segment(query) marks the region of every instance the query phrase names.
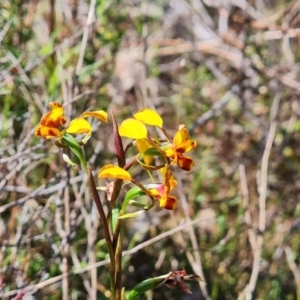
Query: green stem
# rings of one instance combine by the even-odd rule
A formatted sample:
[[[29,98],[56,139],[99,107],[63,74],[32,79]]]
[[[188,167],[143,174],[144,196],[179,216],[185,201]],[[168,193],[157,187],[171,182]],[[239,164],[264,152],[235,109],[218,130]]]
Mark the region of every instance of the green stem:
[[[122,224],[122,219],[118,218],[118,219],[115,230],[113,236],[113,248],[116,252],[116,250],[118,244],[120,232]]]
[[[109,226],[98,192],[96,188],[96,186],[93,175],[89,167],[88,166],[87,171],[91,192],[99,213],[104,235],[106,242],[109,254],[110,260],[110,270],[111,292],[112,293],[111,298],[112,300],[116,300],[116,275],[116,265],[114,251],[110,234],[109,230]]]
[[[113,193],[112,194],[112,198],[110,204],[109,212],[107,216],[107,219],[109,223],[111,219],[111,212],[115,205],[115,202],[120,192],[119,186],[117,184],[118,188],[114,187]],[[120,232],[121,228],[122,220],[120,219],[119,218],[113,236],[113,243],[112,241],[114,251],[115,251],[119,237]],[[134,163],[136,162],[136,157],[138,156],[136,156],[128,162],[124,167],[124,170],[129,170]],[[115,182],[115,184],[120,181],[123,182],[123,180],[119,179],[118,178]]]
[[[149,191],[144,185],[132,178],[131,182],[135,185],[139,187],[144,193],[145,191],[145,194],[151,197],[151,195]]]
[[[120,237],[118,239],[115,256],[116,264],[116,300],[121,300],[122,296],[122,243]]]
[[[116,179],[114,188],[111,200],[109,210],[107,217],[102,218],[102,215],[99,211],[100,217],[101,215],[101,220],[104,219],[107,226],[105,227],[108,233],[109,239],[110,239],[111,251],[109,249],[110,259],[114,262],[113,267],[111,263],[111,271],[115,271],[110,274],[111,275],[111,280],[114,284],[112,287],[112,291],[114,291],[114,296],[113,300],[121,300],[122,296],[122,245],[120,237],[121,226],[122,224],[122,220],[118,218],[116,229],[113,236],[113,240],[111,242],[109,231],[109,226],[111,218],[111,214],[112,210],[115,206],[115,202],[121,190],[121,185],[122,187],[123,180]],[[126,170],[130,169],[132,165],[136,162],[136,157],[132,158],[124,167],[125,171]],[[112,251],[113,258],[110,256]],[[113,280],[112,279],[114,275]],[[103,207],[102,210],[103,212]]]
[[[122,243],[120,237],[122,223],[122,219],[118,219],[118,220],[115,231],[113,236],[112,245],[113,250],[115,253],[115,278],[116,300],[121,300],[122,298],[122,289],[123,291],[122,282]],[[115,187],[112,195],[111,204],[114,203],[110,207],[109,213],[107,217],[109,221],[111,217],[111,212],[114,207],[114,204],[120,192],[121,189],[120,182],[122,186],[123,181],[121,180],[116,180],[115,184],[116,183],[118,183]],[[124,167],[125,170],[129,170],[134,163],[136,163],[136,155],[134,158],[127,163]]]
[[[169,143],[173,143],[172,142],[169,137],[165,129],[164,128],[160,128],[160,129],[163,133],[167,139]]]

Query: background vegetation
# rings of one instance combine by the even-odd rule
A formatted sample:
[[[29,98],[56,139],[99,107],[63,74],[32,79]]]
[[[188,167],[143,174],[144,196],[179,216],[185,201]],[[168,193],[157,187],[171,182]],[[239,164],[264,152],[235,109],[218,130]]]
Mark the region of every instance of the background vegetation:
[[[151,292],[140,299],[250,299],[253,289],[253,299],[300,299],[299,244],[300,209],[299,161],[300,157],[299,46],[300,24],[300,2],[277,0],[236,1],[164,0],[149,1],[75,0],[64,1],[46,0],[1,0],[0,8],[0,299],[62,299],[64,291],[68,291],[69,299],[109,299],[109,282],[106,247],[99,230],[99,221],[83,173],[79,168],[71,169],[64,163],[52,141],[41,141],[33,136],[34,129],[51,101],[58,101],[64,104],[69,119],[85,110],[98,109],[112,110],[119,121],[144,107],[154,107],[164,119],[169,132],[174,133],[180,123],[186,124],[198,145],[192,155],[197,163],[191,173],[180,172],[176,175],[179,183],[176,192],[181,204],[173,213],[156,209],[139,218],[128,221],[124,242],[125,258],[124,285],[129,289],[144,279],[184,268],[190,273],[202,274],[207,284],[204,288],[193,282],[189,285],[194,295],[184,295],[179,289],[169,290],[165,287]],[[96,172],[104,164],[113,162],[112,126],[95,122],[95,131],[87,149],[90,164]],[[193,221],[176,232],[172,230]]]

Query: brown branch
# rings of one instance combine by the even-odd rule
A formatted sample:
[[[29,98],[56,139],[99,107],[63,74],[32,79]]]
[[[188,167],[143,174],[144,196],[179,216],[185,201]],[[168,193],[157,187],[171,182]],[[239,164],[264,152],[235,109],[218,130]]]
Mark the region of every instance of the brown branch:
[[[286,256],[288,265],[290,269],[293,274],[297,288],[297,299],[299,300],[300,298],[300,273],[298,268],[294,260],[293,255],[292,249],[288,246],[287,245],[284,249]]]
[[[245,292],[245,300],[251,300],[255,289],[259,273],[261,256],[264,239],[264,235],[266,223],[266,196],[267,192],[268,172],[268,166],[269,158],[273,142],[275,135],[277,124],[275,117],[277,113],[280,100],[280,94],[281,93],[277,92],[274,99],[271,109],[270,116],[270,125],[263,155],[261,165],[260,175],[259,196],[258,202],[259,206],[259,216],[258,227],[259,231],[256,240],[256,247],[253,253],[254,257],[253,261],[252,270],[249,283],[246,287]]]
[[[242,163],[239,167],[240,178],[242,197],[243,195],[243,205],[245,218],[245,222],[248,228],[248,236],[252,251],[256,251],[255,250],[257,246],[255,233],[252,227],[252,223],[251,216],[249,209],[249,192],[248,187],[246,174],[245,169],[245,167]]]
[[[205,282],[205,280],[200,252],[201,251],[194,251],[192,255],[191,251],[187,251],[187,257],[191,262],[192,260],[191,266],[196,274],[199,274],[203,279],[203,281],[199,281],[199,285],[204,298],[204,299],[209,300],[211,299],[208,293],[207,288]],[[182,182],[183,181],[178,179],[178,189],[186,221],[187,223],[191,223],[191,219],[189,215],[189,210],[187,201],[186,197],[183,192]],[[196,236],[194,229],[192,225],[191,225],[187,227],[187,228],[193,249],[198,249],[198,244]]]

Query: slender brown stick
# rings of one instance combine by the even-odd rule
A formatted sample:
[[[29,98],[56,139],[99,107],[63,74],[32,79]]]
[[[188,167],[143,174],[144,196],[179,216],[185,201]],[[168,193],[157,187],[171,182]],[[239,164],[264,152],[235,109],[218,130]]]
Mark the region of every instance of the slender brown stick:
[[[205,282],[204,283],[205,280],[202,261],[200,253],[200,251],[194,251],[193,255],[190,251],[189,251],[186,251],[186,254],[189,261],[193,263],[191,265],[193,269],[193,270],[202,277],[203,281],[199,281],[199,285],[203,296],[203,299],[207,300],[211,299],[208,292]],[[184,193],[183,192],[182,182],[181,177],[179,181],[178,179],[178,188],[181,201],[183,210],[184,212],[186,223],[191,224],[191,225],[186,228],[188,232],[193,249],[197,249],[198,248],[198,244],[196,234],[192,225],[191,219],[188,213],[188,205],[186,197]]]
[[[284,249],[286,255],[287,261],[288,264],[290,269],[293,274],[297,288],[297,300],[299,300],[300,298],[300,273],[298,268],[294,260],[292,249],[288,246],[287,245]]]
[[[88,39],[89,34],[90,30],[90,26],[92,25],[95,14],[96,0],[91,0],[88,15],[86,22],[86,26],[84,29],[81,46],[80,53],[76,68],[76,75],[79,75],[83,65],[84,55],[86,50]]]
[[[254,230],[252,227],[252,223],[251,216],[249,209],[249,193],[245,168],[244,164],[240,164],[239,167],[240,178],[242,197],[243,195],[243,202],[244,214],[245,224],[247,225],[248,229],[248,236],[252,251],[255,251],[256,247],[256,238]]]
[[[269,158],[273,142],[275,135],[277,124],[275,119],[279,104],[280,100],[280,94],[281,93],[277,92],[274,99],[271,109],[270,116],[270,126],[262,159],[261,166],[260,174],[259,197],[259,214],[258,229],[259,231],[256,240],[256,246],[255,250],[253,254],[254,256],[252,270],[249,283],[245,290],[245,300],[251,300],[255,289],[259,273],[261,256],[264,239],[264,235],[266,224],[266,203],[268,175],[268,166]]]
[[[65,244],[63,248],[63,258],[62,262],[63,274],[62,286],[63,290],[63,300],[67,300],[69,297],[69,292],[68,271],[68,258],[70,249],[70,245],[68,241],[68,240],[70,233],[70,205],[69,200],[70,202],[69,195],[69,185],[66,185],[66,187],[64,193],[64,225],[65,233],[64,242]],[[68,180],[69,178],[69,174],[70,170],[68,170]]]

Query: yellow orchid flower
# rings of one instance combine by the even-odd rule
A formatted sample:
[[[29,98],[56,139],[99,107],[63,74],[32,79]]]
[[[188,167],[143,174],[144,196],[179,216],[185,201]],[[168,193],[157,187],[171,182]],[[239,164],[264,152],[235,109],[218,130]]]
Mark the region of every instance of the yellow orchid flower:
[[[41,119],[41,125],[49,127],[57,127],[66,123],[66,120],[64,116],[64,112],[62,104],[55,102],[51,102],[49,105],[51,111],[43,116]]]
[[[191,170],[194,165],[194,161],[191,157],[185,156],[183,154],[195,148],[197,144],[196,141],[190,139],[190,136],[188,131],[185,127],[184,125],[180,125],[179,128],[174,137],[173,142],[166,150],[165,148],[165,155],[171,159],[171,164],[175,164],[177,163],[180,168],[187,171]]]
[[[174,196],[168,195],[177,184],[177,181],[175,180],[173,175],[169,168],[166,167],[161,169],[161,171],[164,177],[164,183],[162,184],[157,185],[157,187],[149,190],[149,195],[154,198],[158,200],[160,206],[169,210],[173,210],[176,207],[177,203],[177,198]]]
[[[34,134],[38,137],[43,137],[49,139],[52,137],[61,137],[63,133],[63,128],[60,128],[66,123],[66,119],[64,116],[64,110],[62,104],[55,102],[51,102],[49,105],[51,111],[46,114],[41,118],[40,125],[36,129]],[[88,136],[91,136],[92,128],[90,124],[85,118],[90,117],[94,117],[103,122],[107,122],[107,113],[101,109],[97,111],[85,112],[79,117],[71,121],[69,125],[66,129],[66,133],[75,134],[87,133]]]
[[[40,124],[36,129],[34,134],[38,137],[43,137],[47,139],[49,139],[52,137],[60,137],[61,135],[59,128],[66,123],[66,118],[64,117],[64,113],[63,106],[59,103],[55,102],[51,102],[49,105],[51,111],[46,114],[41,118]]]
[[[194,165],[194,162],[192,158],[188,156],[184,156],[183,154],[195,148],[197,144],[196,141],[190,139],[190,135],[184,125],[180,125],[178,130],[175,135],[172,143],[161,146],[154,144],[148,136],[146,125],[156,126],[156,127],[160,128],[167,138],[170,141],[163,127],[163,121],[159,115],[155,111],[148,108],[145,108],[134,114],[134,118],[130,118],[123,121],[119,127],[119,135],[131,138],[136,140],[136,144],[138,151],[142,154],[150,148],[154,148],[166,157],[170,159],[172,165],[177,163],[180,168],[187,171],[191,170]],[[144,156],[144,161],[146,165],[150,164],[153,158],[151,155]]]

